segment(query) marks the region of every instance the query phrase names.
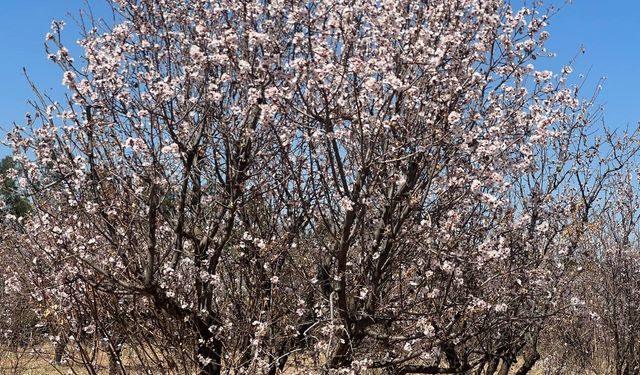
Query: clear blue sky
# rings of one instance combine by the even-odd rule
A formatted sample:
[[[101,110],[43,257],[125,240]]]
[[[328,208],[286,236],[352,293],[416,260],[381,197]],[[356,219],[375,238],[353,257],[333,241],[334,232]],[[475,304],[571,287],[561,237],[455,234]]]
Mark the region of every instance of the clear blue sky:
[[[575,0],[570,4],[564,5],[561,11],[550,20],[548,50],[558,53],[551,66],[557,68],[567,63],[571,58],[578,54],[580,46],[584,46],[587,53],[579,56],[573,66],[574,74],[588,74],[589,87],[593,89],[600,77],[607,77],[603,87],[603,91],[599,98],[599,103],[604,105],[604,117],[608,126],[622,128],[628,125],[634,126],[640,119],[640,0],[626,0],[604,1],[598,0]],[[545,1],[545,3],[563,5],[563,0]]]
[[[44,50],[45,34],[49,32],[52,19],[64,20],[67,24],[63,35],[63,39],[72,52],[79,53],[79,48],[72,49],[79,38],[78,29],[68,14],[77,17],[81,9],[86,9],[85,0],[0,0],[2,3],[0,9],[0,66],[0,138],[4,139],[13,122],[22,123],[25,113],[31,111],[27,101],[34,96],[23,73],[23,67],[26,68],[32,80],[45,92],[61,94],[64,88],[61,84],[61,70],[47,59]],[[87,0],[95,14],[102,14],[106,19],[110,16],[105,0]],[[0,156],[6,155],[8,150],[0,145]]]
[[[586,54],[579,56],[574,68],[575,75],[589,73],[589,87],[593,88],[601,76],[608,76],[599,100],[605,107],[605,120],[609,126],[622,127],[636,123],[640,118],[640,2],[633,0],[602,1],[598,0],[575,0],[549,21],[551,37],[547,47],[558,55],[554,60],[538,60],[536,64],[540,67],[559,69],[578,53],[581,45],[586,48]],[[47,91],[60,94],[63,90],[61,84],[61,71],[46,59],[43,46],[45,36],[53,19],[66,19],[68,25],[64,35],[68,44],[74,44],[78,34],[67,14],[77,15],[79,10],[85,7],[84,0],[2,0],[2,8],[0,12],[0,44],[3,48],[0,63],[0,127],[8,130],[13,122],[22,122],[25,114],[29,109],[26,101],[33,96],[22,72],[22,68],[26,67],[36,84]],[[105,2],[101,0],[89,0],[95,13],[107,15]],[[549,0],[545,3],[563,5],[563,0]],[[0,156],[8,151],[0,146]],[[5,133],[0,130],[0,137],[4,138]]]

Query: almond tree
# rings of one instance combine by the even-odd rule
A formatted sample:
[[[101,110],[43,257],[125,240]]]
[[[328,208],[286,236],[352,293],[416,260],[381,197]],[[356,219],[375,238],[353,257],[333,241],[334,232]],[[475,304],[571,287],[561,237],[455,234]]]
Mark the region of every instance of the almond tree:
[[[581,242],[579,262],[584,268],[579,278],[573,281],[573,298],[576,303],[572,309],[558,316],[558,328],[552,328],[555,354],[549,361],[561,373],[572,366],[579,372],[590,370],[596,373],[625,374],[637,374],[640,370],[640,355],[637,345],[637,331],[640,323],[638,281],[638,223],[637,166],[631,162],[605,185],[588,231]]]
[[[502,0],[422,1],[308,1],[114,0],[117,23],[110,27],[85,19],[81,58],[75,61],[63,43],[61,22],[55,22],[48,38],[49,57],[62,68],[68,96],[64,104],[39,94],[34,113],[9,136],[24,174],[20,184],[34,205],[32,219],[24,224],[27,245],[46,265],[47,294],[72,301],[62,315],[86,306],[96,323],[102,313],[120,321],[128,341],[138,343],[137,363],[179,372],[197,366],[200,374],[218,374],[222,371],[275,374],[292,363],[309,371],[379,368],[395,373],[507,373],[518,354],[528,359],[519,371],[526,374],[537,358],[536,339],[547,317],[556,313],[572,266],[570,261],[584,220],[571,208],[598,195],[581,195],[572,185],[576,180],[595,188],[636,151],[631,147],[620,151],[603,172],[594,174],[581,162],[591,150],[584,140],[591,122],[590,100],[580,100],[579,87],[567,86],[570,66],[557,73],[535,70],[533,60],[544,55],[546,15],[535,8],[513,9]]]

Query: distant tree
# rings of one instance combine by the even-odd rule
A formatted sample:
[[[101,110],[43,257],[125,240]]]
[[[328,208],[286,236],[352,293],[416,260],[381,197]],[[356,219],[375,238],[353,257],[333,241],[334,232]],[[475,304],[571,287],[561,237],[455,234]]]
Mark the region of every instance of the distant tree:
[[[580,257],[575,257],[582,270],[571,283],[572,292],[570,297],[575,301],[574,306],[556,317],[560,320],[551,327],[550,343],[552,355],[549,361],[553,363],[557,374],[589,371],[599,374],[631,375],[640,373],[640,348],[638,344],[638,333],[640,329],[640,229],[638,223],[640,219],[637,170],[636,163],[630,163],[622,170],[617,172],[600,194],[600,204],[593,212],[594,217],[579,246]]]
[[[4,206],[2,211],[18,217],[24,217],[30,212],[31,208],[29,201],[23,197],[18,193],[18,189],[16,181],[14,177],[17,173],[16,169],[16,165],[11,156],[5,156],[0,162],[0,177],[1,181],[0,190],[0,204]]]

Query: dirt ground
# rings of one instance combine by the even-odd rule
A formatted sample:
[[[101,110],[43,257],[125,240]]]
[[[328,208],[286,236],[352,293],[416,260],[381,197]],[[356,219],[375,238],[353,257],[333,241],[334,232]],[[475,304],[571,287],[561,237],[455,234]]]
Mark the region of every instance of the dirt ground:
[[[54,365],[53,360],[54,356],[52,347],[48,346],[40,346],[42,347],[22,348],[18,348],[10,350],[3,350],[0,354],[0,374],[5,375],[37,375],[82,374],[87,374],[87,372],[81,364],[75,363],[71,360],[66,364],[58,365]],[[100,369],[100,373],[107,373],[108,359],[106,353],[98,352],[96,360]]]
[[[0,375],[44,375],[77,374],[87,374],[87,372],[81,364],[77,364],[69,363],[61,365],[53,365],[53,348],[45,346],[44,347],[28,348],[20,348],[12,350],[5,350],[0,353]],[[107,374],[108,359],[105,353],[99,352],[96,359],[99,367],[99,374]],[[308,370],[289,367],[284,373],[288,375],[301,374],[309,374],[314,372]],[[534,368],[529,375],[543,375],[544,371]],[[135,370],[131,369],[131,374],[136,374]],[[513,366],[516,369],[520,366]]]

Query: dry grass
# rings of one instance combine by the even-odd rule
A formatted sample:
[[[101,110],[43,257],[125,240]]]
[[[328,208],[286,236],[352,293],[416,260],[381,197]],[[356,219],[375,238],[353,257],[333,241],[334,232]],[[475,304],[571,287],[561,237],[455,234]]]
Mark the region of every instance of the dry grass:
[[[39,347],[29,348],[6,349],[0,352],[0,374],[14,375],[48,375],[71,374],[86,374],[88,373],[84,367],[79,361],[78,353],[70,353],[70,358],[67,364],[59,365],[54,365],[53,360],[54,354],[52,345],[44,345]],[[310,374],[314,373],[311,361],[298,358],[290,358],[292,359],[283,374],[295,375],[293,374]],[[98,351],[96,357],[97,368],[99,374],[107,374],[108,368],[108,357],[106,353]],[[534,367],[529,375],[542,375],[545,373],[540,369]],[[134,368],[127,368],[126,363],[126,353],[123,359],[128,373],[133,374],[137,373]],[[514,373],[521,365],[521,361],[518,362],[510,373]],[[377,374],[377,371],[371,371],[370,374]]]
[[[80,361],[78,353],[70,353],[67,363],[60,365],[54,365],[54,351],[51,345],[36,346],[38,347],[24,348],[4,349],[0,354],[0,374],[43,375],[74,374],[86,374],[88,373]],[[95,358],[96,366],[100,374],[106,374],[108,369],[108,357],[106,353],[98,351]],[[134,374],[135,370],[130,372]]]

